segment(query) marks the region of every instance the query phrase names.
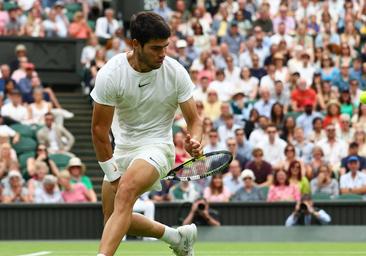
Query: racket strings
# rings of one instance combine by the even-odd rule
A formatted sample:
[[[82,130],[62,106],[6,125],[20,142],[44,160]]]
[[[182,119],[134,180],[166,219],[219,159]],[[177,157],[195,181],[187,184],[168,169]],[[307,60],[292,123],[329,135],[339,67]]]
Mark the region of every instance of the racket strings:
[[[177,173],[177,176],[183,177],[202,176],[200,177],[205,176],[211,173],[221,170],[221,168],[225,166],[230,162],[231,158],[232,157],[228,154],[215,154],[207,156],[206,156],[196,160],[192,162],[189,162],[185,165],[183,167],[180,172]]]

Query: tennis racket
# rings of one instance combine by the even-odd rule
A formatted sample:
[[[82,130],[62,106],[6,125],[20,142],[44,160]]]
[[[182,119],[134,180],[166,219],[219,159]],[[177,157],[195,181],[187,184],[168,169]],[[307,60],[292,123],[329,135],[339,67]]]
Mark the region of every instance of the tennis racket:
[[[164,179],[167,180],[188,181],[192,181],[201,179],[223,171],[228,167],[233,158],[232,154],[228,151],[216,151],[214,152],[206,153],[200,157],[191,159],[187,161],[175,168],[170,171]]]

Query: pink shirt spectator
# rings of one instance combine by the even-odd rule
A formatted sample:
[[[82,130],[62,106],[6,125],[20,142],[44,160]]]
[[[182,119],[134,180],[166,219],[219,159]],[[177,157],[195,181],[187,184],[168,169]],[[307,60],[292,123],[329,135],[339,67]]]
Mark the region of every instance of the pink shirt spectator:
[[[6,24],[7,24],[9,20],[9,16],[7,11],[4,11],[0,10],[0,35],[4,35],[5,31]]]
[[[267,200],[268,202],[285,201],[299,201],[301,197],[300,191],[298,187],[293,185],[285,186],[274,186],[272,185],[269,190]]]
[[[231,195],[230,191],[225,187],[223,189],[222,193],[216,195],[212,194],[210,187],[206,187],[203,195],[205,199],[209,202],[228,202]]]
[[[69,191],[62,191],[62,197],[65,203],[78,203],[87,202],[89,201],[87,196],[85,195],[88,193],[87,189],[84,185],[80,183],[77,183],[72,185],[72,189]]]

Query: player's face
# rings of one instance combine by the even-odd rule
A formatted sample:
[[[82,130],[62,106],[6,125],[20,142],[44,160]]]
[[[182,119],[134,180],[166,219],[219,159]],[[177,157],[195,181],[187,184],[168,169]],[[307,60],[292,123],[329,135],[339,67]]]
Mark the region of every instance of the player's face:
[[[138,47],[139,61],[140,61],[146,66],[151,69],[158,69],[163,63],[164,59],[166,55],[166,50],[169,43],[168,44],[168,39],[155,39],[149,41],[142,47]]]

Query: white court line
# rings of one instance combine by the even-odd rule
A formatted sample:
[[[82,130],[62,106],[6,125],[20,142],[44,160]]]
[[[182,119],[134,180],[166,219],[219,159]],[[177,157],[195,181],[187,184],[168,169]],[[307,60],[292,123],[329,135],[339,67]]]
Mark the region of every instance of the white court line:
[[[39,251],[41,252],[37,252],[28,254],[17,255],[20,256],[38,256],[51,254],[51,252],[49,251]]]

